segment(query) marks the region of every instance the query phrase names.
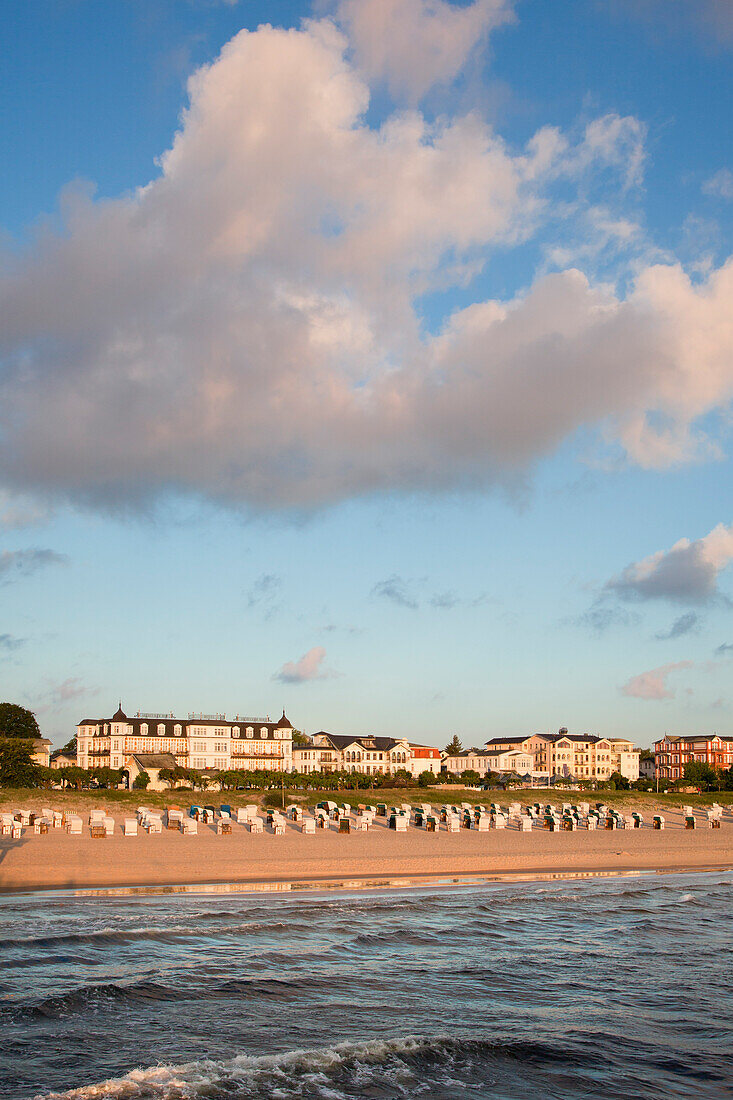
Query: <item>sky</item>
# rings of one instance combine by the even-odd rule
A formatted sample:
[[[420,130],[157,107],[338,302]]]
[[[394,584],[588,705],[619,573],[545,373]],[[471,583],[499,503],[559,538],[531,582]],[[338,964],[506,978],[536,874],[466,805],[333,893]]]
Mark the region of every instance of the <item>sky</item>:
[[[467,748],[498,736],[560,729],[628,737],[645,747],[666,732],[733,732],[733,487],[731,399],[733,395],[733,7],[725,0],[287,0],[5,0],[0,88],[0,697],[34,709],[44,734],[62,745],[82,718],[136,710],[287,715],[305,732],[380,733],[443,746],[456,732]]]

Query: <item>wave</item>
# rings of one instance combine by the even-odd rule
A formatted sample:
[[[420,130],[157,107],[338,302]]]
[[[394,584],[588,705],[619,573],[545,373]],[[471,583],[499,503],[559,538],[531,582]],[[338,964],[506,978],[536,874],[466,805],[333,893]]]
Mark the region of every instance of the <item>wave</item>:
[[[60,1018],[106,1008],[115,1003],[123,1005],[144,1005],[153,1002],[170,1002],[230,1000],[240,997],[260,997],[292,1001],[303,1000],[303,981],[301,977],[231,978],[215,983],[208,973],[200,983],[194,981],[188,986],[172,985],[146,980],[128,983],[106,982],[79,987],[34,1003],[0,1002],[0,1018]],[[335,973],[321,977],[309,975],[308,988],[310,992],[323,988],[332,993],[343,987],[345,978]]]
[[[537,1042],[466,1040],[448,1036],[432,1038],[409,1036],[403,1038],[339,1043],[327,1048],[292,1051],[277,1055],[255,1056],[241,1055],[227,1061],[200,1061],[179,1065],[164,1065],[134,1070],[123,1077],[60,1092],[50,1092],[35,1100],[180,1100],[204,1096],[209,1100],[248,1100],[268,1096],[342,1100],[371,1096],[410,1097],[436,1088],[469,1089],[475,1094],[475,1087],[498,1081],[508,1073],[515,1082],[519,1063],[524,1073],[543,1068],[569,1070],[573,1061],[571,1053],[563,1048]]]
[[[164,942],[171,942],[193,936],[200,938],[210,935],[218,939],[230,935],[254,934],[260,931],[266,932],[268,936],[282,934],[292,935],[295,930],[308,928],[307,924],[298,925],[293,922],[242,922],[239,913],[240,922],[209,933],[201,924],[185,925],[147,926],[127,929],[123,927],[110,926],[92,930],[5,938],[2,942],[3,949],[12,948],[26,949],[30,947],[47,949],[67,945],[91,945],[102,943],[120,945],[140,939]]]

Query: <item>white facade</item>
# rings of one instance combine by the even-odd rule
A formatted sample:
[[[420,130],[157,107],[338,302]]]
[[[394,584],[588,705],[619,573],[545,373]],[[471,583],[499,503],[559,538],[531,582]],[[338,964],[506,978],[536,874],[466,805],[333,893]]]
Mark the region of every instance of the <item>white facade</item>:
[[[501,774],[508,774],[514,772],[522,776],[533,773],[534,767],[534,757],[529,753],[517,750],[497,752],[474,752],[469,750],[454,756],[444,755],[442,765],[450,774],[459,775],[467,771],[475,771],[482,777],[491,772]]]
[[[133,754],[171,753],[177,765],[197,770],[212,769],[223,771],[230,769],[292,771],[292,727],[284,713],[278,722],[257,718],[239,718],[227,719],[225,715],[190,714],[185,720],[170,714],[139,714],[130,719],[120,709],[111,719],[84,719],[77,727],[77,762],[82,768],[123,767]]]
[[[306,774],[314,771],[358,773],[368,775],[393,774],[400,770],[405,770],[416,779],[423,771],[432,771],[435,775],[440,771],[441,755],[437,748],[413,744],[406,739],[396,739],[384,737],[350,737],[342,735],[330,735],[322,732],[314,735],[308,745],[294,747],[292,751],[293,771],[299,774]]]

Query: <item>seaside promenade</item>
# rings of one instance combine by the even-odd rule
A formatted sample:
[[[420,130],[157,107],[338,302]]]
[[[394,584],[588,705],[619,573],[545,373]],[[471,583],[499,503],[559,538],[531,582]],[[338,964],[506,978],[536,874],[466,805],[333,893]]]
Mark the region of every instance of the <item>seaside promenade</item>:
[[[155,834],[122,835],[118,815],[114,835],[95,840],[85,822],[81,835],[69,835],[61,828],[40,836],[26,829],[20,838],[0,837],[0,891],[74,888],[167,886],[216,883],[342,883],[346,886],[366,880],[445,878],[502,874],[529,875],[719,869],[733,867],[733,820],[727,811],[719,829],[709,829],[701,815],[698,829],[685,830],[683,811],[666,807],[666,829],[652,830],[650,814],[641,829],[551,832],[537,825],[526,833],[514,827],[484,832],[470,830],[430,832],[411,826],[404,833],[389,829],[385,818],[377,818],[369,830],[341,834],[334,828],[319,829],[314,835],[304,834],[289,820],[282,835],[249,832],[245,826],[233,824],[231,833],[219,836],[214,825],[200,824],[195,837],[168,830]]]

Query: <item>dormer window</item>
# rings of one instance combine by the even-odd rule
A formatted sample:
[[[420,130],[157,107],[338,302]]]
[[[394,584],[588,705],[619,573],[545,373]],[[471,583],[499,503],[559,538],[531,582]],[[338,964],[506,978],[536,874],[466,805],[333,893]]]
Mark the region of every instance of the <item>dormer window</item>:
[[[266,738],[268,734],[268,731],[266,727],[261,727],[260,733],[261,733],[262,738]]]
[[[254,732],[252,727],[248,727],[246,731],[246,737],[251,739],[253,736],[253,732]]]
[[[165,726],[163,723],[159,723],[157,727],[157,732],[159,736],[164,736],[165,734]]]
[[[240,732],[239,727],[236,726],[232,728],[232,737],[237,738],[239,738],[240,734]]]
[[[147,723],[142,723],[140,727],[140,732],[142,736],[143,736],[147,735],[148,731],[148,727]]]

